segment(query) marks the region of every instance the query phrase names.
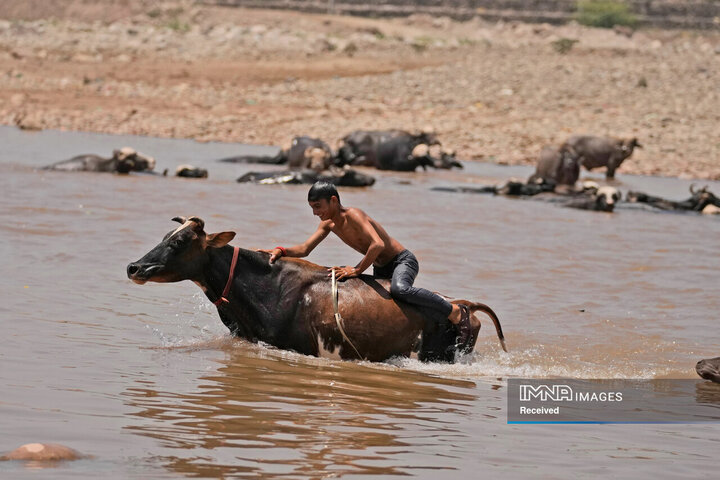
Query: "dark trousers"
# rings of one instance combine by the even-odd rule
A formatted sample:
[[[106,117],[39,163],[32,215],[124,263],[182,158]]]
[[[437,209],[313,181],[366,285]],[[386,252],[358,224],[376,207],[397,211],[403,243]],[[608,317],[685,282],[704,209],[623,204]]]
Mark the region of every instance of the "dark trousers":
[[[373,267],[373,273],[375,278],[391,279],[391,285],[390,294],[394,299],[402,301],[432,310],[433,316],[441,315],[445,318],[449,317],[452,310],[452,304],[439,295],[426,289],[412,286],[419,271],[418,261],[412,252],[408,250],[403,250],[386,265]]]

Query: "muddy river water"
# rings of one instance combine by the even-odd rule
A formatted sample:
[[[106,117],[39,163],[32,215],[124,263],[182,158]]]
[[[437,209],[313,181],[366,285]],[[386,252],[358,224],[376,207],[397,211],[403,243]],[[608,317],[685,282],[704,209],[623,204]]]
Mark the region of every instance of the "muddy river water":
[[[233,181],[251,166],[216,163],[218,158],[245,153],[273,152],[273,148],[150,138],[47,131],[35,133],[0,127],[0,258],[2,262],[0,318],[3,333],[0,345],[0,452],[31,442],[63,443],[92,457],[53,466],[0,461],[1,478],[406,478],[476,478],[479,473],[507,478],[586,478],[604,474],[624,478],[700,478],[716,467],[720,424],[673,425],[508,425],[506,419],[507,378],[697,378],[697,388],[720,394],[693,372],[696,360],[720,355],[720,219],[693,214],[670,214],[622,206],[613,214],[573,210],[542,202],[435,191],[431,187],[470,183],[492,183],[529,174],[530,169],[477,163],[454,172],[378,173],[374,188],[341,190],[342,203],[364,209],[419,257],[421,269],[416,285],[492,305],[503,323],[510,353],[502,352],[489,322],[484,325],[474,354],[453,365],[396,360],[381,365],[312,358],[231,338],[204,294],[192,283],[135,285],[126,278],[125,265],[139,258],[176,226],[170,219],[178,215],[203,217],[208,232],[236,230],[235,246],[263,248],[300,243],[318,226],[306,202],[307,186],[254,186]],[[159,170],[187,162],[210,170],[208,180],[39,171],[35,168],[82,153],[106,154],[126,144],[157,158]],[[620,172],[616,186],[678,199],[686,198],[690,180],[628,176]],[[355,264],[361,257],[331,236],[308,257],[319,264]],[[709,182],[710,188],[720,193],[720,184]]]

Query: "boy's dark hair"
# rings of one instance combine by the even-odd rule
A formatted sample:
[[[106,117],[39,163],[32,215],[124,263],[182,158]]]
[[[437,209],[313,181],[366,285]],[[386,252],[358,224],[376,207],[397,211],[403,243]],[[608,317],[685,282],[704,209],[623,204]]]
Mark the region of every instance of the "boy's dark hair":
[[[329,200],[333,196],[337,197],[339,204],[340,202],[340,198],[336,188],[334,184],[327,182],[322,181],[318,181],[313,184],[308,193],[308,202],[312,202],[317,201],[321,199]]]

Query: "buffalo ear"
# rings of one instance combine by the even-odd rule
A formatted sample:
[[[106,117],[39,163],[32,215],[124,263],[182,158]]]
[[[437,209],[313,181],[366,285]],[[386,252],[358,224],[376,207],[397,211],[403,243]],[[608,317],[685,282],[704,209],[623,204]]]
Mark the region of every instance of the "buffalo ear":
[[[218,248],[226,245],[235,237],[236,233],[234,232],[221,232],[207,235],[206,240],[208,247]]]

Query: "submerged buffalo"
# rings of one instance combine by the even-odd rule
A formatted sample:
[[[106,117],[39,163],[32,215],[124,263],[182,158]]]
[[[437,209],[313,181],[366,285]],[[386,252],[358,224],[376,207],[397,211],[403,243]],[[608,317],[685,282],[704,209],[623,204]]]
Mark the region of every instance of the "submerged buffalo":
[[[720,357],[716,357],[716,358],[700,360],[696,365],[696,371],[700,377],[720,384]]]
[[[428,319],[413,305],[395,302],[389,295],[389,282],[364,275],[339,282],[339,316],[335,316],[327,268],[300,259],[284,257],[270,265],[268,253],[242,249],[227,245],[235,236],[234,232],[205,234],[203,219],[175,217],[181,226],[167,233],[162,241],[139,260],[127,266],[127,276],[136,283],[194,281],[217,307],[221,320],[233,334],[253,342],[261,341],[282,349],[292,350],[307,355],[320,356],[323,350],[333,352],[337,349],[341,359],[364,359],[372,361],[383,361],[395,356],[408,356],[415,351],[423,361],[453,361],[458,351],[472,351],[481,323],[473,312],[482,311],[491,318],[504,349],[504,339],[499,320],[491,308],[483,304],[462,300],[453,302],[469,306],[473,326],[472,345],[456,346],[457,330],[447,319]]]
[[[335,155],[327,143],[320,139],[307,136],[299,136],[293,138],[289,146],[282,148],[275,156],[266,156],[248,155],[224,158],[218,161],[229,163],[241,163],[284,164],[293,169],[311,169],[319,172],[327,169],[334,164]]]
[[[610,179],[613,178],[616,170],[622,163],[626,159],[631,156],[635,148],[642,148],[636,138],[624,139],[619,139],[606,137],[588,136],[572,136],[559,149],[574,152],[580,164],[587,169],[591,170],[596,168],[607,167],[606,174],[606,178]]]
[[[91,154],[78,155],[70,159],[52,164],[42,168],[44,170],[75,171],[108,172],[113,173],[126,174],[130,172],[151,172],[154,168],[156,163],[154,158],[143,154],[129,147],[124,147],[113,151],[112,157],[106,158]]]
[[[570,188],[566,185],[557,185],[551,181],[546,181],[542,178],[538,178],[533,181],[524,182],[512,179],[500,185],[441,187],[433,187],[431,190],[453,192],[491,194],[515,197],[531,197],[552,203],[557,203],[567,207],[588,210],[612,212],[615,206],[621,198],[621,194],[616,188],[608,186],[599,186],[594,182],[584,182],[582,187]]]
[[[176,169],[175,176],[187,178],[208,178],[208,173],[207,169],[197,167],[190,165],[179,165]]]
[[[273,184],[312,184],[318,181],[322,181],[331,183],[337,186],[356,187],[361,187],[372,186],[375,182],[375,178],[350,168],[332,168],[327,171],[323,172],[308,169],[300,170],[287,170],[276,172],[249,172],[236,179],[240,183]]]
[[[615,207],[621,198],[621,194],[616,188],[609,186],[604,186],[593,188],[586,188],[577,194],[570,200],[564,203],[564,206],[572,208],[608,212],[613,212]]]
[[[633,191],[627,192],[627,201],[634,203],[643,203],[662,210],[681,211],[692,211],[706,213],[717,213],[720,208],[720,199],[707,189],[709,187],[704,187],[697,191],[692,184],[690,188],[691,197],[683,201],[673,201],[650,195],[642,192]]]
[[[429,154],[429,147],[441,144],[432,131],[426,131],[414,134],[401,130],[369,131],[358,130],[349,134],[340,141],[337,157],[337,163],[341,165],[368,166],[384,170],[407,171],[413,171],[419,167],[448,168],[457,167],[462,168],[461,164],[456,160],[453,152],[447,151],[439,157],[434,157]]]
[[[515,197],[534,196],[543,193],[553,193],[556,186],[554,182],[547,182],[540,179],[530,182],[524,182],[514,179],[512,179],[502,184],[496,185],[468,186],[444,187],[434,187],[430,190],[463,193],[474,193],[499,195]]]

